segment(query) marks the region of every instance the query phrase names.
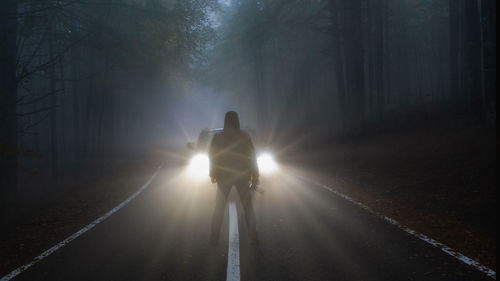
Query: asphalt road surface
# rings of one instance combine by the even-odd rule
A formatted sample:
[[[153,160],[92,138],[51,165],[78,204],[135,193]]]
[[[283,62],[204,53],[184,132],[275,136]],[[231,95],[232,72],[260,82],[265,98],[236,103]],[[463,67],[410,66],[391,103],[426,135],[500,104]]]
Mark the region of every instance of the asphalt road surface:
[[[362,209],[328,191],[306,182],[283,169],[275,175],[261,178],[264,194],[253,194],[260,243],[257,247],[249,244],[242,208],[233,189],[230,200],[236,203],[239,239],[239,274],[242,280],[469,280],[491,280],[493,279],[424,242],[413,237]],[[127,205],[90,230],[18,275],[14,280],[227,280],[229,225],[229,213],[227,208],[219,245],[213,247],[208,244],[211,216],[215,201],[215,185],[210,185],[208,178],[200,182],[193,180],[180,168],[162,168],[148,188]]]

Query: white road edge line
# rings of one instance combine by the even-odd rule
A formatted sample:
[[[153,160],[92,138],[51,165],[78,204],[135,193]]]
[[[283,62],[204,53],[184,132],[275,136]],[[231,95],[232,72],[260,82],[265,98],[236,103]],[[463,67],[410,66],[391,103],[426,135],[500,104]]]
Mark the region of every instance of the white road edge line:
[[[227,268],[226,281],[240,281],[240,262],[239,245],[239,241],[238,222],[236,205],[234,202],[230,202],[229,207],[229,230],[228,259]]]
[[[107,218],[129,203],[147,188],[156,176],[162,167],[161,164],[156,171],[146,183],[137,191],[124,201],[109,211],[104,215],[95,220],[91,223],[73,234],[57,244],[36,257],[32,259],[32,261],[24,265],[19,267],[1,278],[0,281],[6,281],[10,280],[14,278],[21,273],[48,256],[61,248],[84,233],[88,231]]]
[[[367,206],[361,203],[354,200],[350,197],[326,185],[313,181],[302,176],[295,175],[322,188],[329,191],[361,208],[404,231],[413,236],[428,243],[429,244],[441,250],[447,254],[472,267],[484,273],[491,278],[496,280],[496,272],[493,270],[483,265],[477,261],[464,255],[448,246],[429,237],[405,226],[401,224],[397,221],[382,214],[373,210]]]

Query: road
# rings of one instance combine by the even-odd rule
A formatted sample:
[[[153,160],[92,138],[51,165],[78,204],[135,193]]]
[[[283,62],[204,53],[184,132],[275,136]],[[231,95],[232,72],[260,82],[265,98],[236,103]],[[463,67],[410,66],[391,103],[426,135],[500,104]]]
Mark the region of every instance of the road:
[[[260,244],[254,247],[249,243],[241,207],[233,189],[230,200],[236,203],[239,238],[240,275],[242,280],[490,280],[493,279],[423,241],[412,236],[338,196],[296,176],[284,168],[276,174],[262,179],[263,194],[253,194]],[[213,247],[208,244],[211,216],[215,200],[215,185],[211,185],[207,179],[201,182],[190,179],[181,167],[163,167],[146,189],[128,204],[90,230],[18,275],[14,280],[226,280],[228,261],[229,217],[226,212],[219,245]]]

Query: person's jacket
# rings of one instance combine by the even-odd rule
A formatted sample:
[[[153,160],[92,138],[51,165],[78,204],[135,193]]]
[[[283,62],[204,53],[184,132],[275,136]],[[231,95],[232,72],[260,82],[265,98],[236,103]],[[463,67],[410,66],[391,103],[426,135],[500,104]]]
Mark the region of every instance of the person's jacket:
[[[217,179],[218,182],[223,181],[249,180],[252,178],[258,178],[259,174],[256,158],[254,146],[248,134],[238,128],[225,128],[223,131],[219,132],[214,136],[209,150],[210,166],[210,177]]]

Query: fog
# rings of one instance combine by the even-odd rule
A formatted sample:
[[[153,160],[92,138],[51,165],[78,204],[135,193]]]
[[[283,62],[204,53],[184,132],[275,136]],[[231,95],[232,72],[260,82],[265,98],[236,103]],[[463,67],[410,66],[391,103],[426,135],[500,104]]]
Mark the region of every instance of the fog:
[[[496,122],[496,1],[399,1],[341,1],[335,0],[301,1],[266,0],[198,1],[22,1],[8,0],[1,4],[0,126],[2,195],[4,206],[28,185],[42,181],[49,184],[99,166],[101,159],[140,157],[161,151],[181,155],[187,142],[196,140],[202,128],[222,127],[224,113],[229,110],[238,111],[243,126],[255,129],[267,143],[298,147],[319,144],[328,147],[333,144],[401,130],[447,118],[465,117],[490,125]]]
[[[496,278],[497,207],[496,120],[496,0],[1,0],[0,9],[0,279],[47,280],[235,280],[428,280],[488,280]]]

